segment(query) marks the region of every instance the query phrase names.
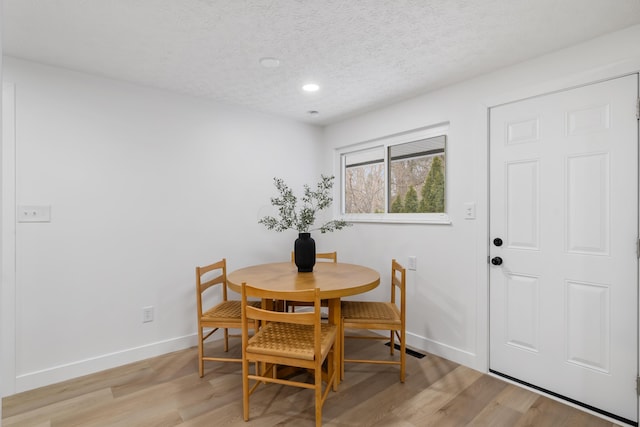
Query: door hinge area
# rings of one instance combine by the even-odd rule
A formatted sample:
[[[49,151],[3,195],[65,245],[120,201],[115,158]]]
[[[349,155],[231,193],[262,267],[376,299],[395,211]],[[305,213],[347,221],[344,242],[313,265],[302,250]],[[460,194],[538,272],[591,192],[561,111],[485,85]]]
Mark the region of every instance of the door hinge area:
[[[636,378],[636,387],[637,395],[640,396],[640,376]]]
[[[636,116],[639,121],[640,119],[640,98],[637,99],[636,108]]]
[[[637,258],[640,259],[640,238],[638,238],[636,242],[636,250]]]

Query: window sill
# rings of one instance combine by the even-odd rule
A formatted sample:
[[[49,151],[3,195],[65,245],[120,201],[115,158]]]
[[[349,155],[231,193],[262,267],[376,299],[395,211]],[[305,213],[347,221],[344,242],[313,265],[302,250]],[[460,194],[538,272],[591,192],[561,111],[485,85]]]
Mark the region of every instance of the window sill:
[[[423,224],[446,225],[453,224],[448,214],[372,214],[370,215],[344,215],[341,219],[351,223],[379,223],[402,224]]]

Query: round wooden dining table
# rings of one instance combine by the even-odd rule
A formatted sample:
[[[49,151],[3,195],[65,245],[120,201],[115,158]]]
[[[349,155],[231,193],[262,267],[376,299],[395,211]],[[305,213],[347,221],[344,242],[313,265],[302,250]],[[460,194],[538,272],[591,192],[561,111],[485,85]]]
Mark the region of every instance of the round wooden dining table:
[[[341,323],[340,298],[363,293],[376,288],[380,282],[380,275],[376,270],[360,265],[346,263],[316,262],[312,272],[298,272],[295,264],[291,262],[280,262],[255,265],[235,270],[227,275],[227,284],[233,290],[240,293],[243,282],[254,287],[271,290],[284,291],[293,291],[320,288],[320,299],[328,300],[328,322],[337,325],[341,334]],[[336,341],[336,353],[341,354],[341,340]]]
[[[337,299],[366,292],[377,287],[380,282],[380,276],[376,270],[360,265],[344,263],[322,262],[316,262],[313,272],[299,273],[295,264],[290,262],[281,262],[256,265],[235,270],[227,275],[228,286],[236,292],[240,292],[243,281],[252,286],[264,289],[283,291],[292,291],[319,288],[321,299]]]

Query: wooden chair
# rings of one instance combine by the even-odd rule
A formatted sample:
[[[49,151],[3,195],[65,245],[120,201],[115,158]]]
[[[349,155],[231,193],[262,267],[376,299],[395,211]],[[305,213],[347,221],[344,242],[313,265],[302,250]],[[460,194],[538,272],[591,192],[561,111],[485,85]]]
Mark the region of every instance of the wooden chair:
[[[339,356],[334,350],[338,334],[338,326],[321,321],[321,308],[318,288],[309,290],[295,292],[295,299],[299,301],[312,302],[314,308],[313,312],[294,313],[271,311],[261,308],[256,308],[249,304],[248,298],[255,297],[265,300],[282,300],[290,298],[292,292],[273,291],[255,288],[243,283],[242,288],[243,409],[244,421],[249,421],[249,397],[261,383],[274,383],[311,389],[315,390],[315,412],[316,426],[322,426],[322,408],[330,389],[337,391],[338,360]],[[314,379],[313,383],[278,378],[277,366],[297,367],[313,371]],[[253,337],[249,337],[249,329],[254,321],[261,325]],[[253,375],[249,371],[249,361],[254,361],[259,368]],[[323,392],[323,377],[322,366],[327,361],[326,385]]]
[[[406,297],[405,293],[406,283],[406,269],[394,259],[391,268],[391,295],[390,302],[346,301],[341,301],[342,333],[342,369],[341,374],[344,379],[344,363],[360,363],[391,364],[400,366],[400,381],[405,382],[406,351]],[[394,355],[395,346],[394,337],[398,337],[400,346],[399,360],[374,360],[346,359],[344,353],[344,339],[390,339],[390,355]],[[384,330],[389,331],[389,335],[385,336],[371,333],[363,335],[346,335],[346,329]],[[398,292],[396,295],[396,287]]]
[[[228,352],[229,344],[229,328],[241,329],[242,324],[241,317],[241,300],[228,300],[226,268],[226,258],[212,264],[196,268],[197,319],[198,323],[198,352],[199,374],[202,378],[204,374],[204,361],[241,362],[242,358],[218,357],[204,356],[204,342],[220,329],[224,329],[224,351]],[[213,294],[215,289],[221,290],[221,302],[205,309],[202,305],[206,295]],[[253,305],[260,306],[260,301],[253,301]],[[206,334],[205,329],[209,330]]]
[[[324,260],[321,262],[330,262],[337,263],[337,253],[335,250],[334,252],[316,253],[316,260]],[[295,312],[295,307],[304,306],[311,306],[313,303],[308,303],[297,301],[285,301],[285,310],[288,311],[290,307],[292,312]],[[295,254],[292,250],[291,255],[291,262],[294,263],[295,261]],[[328,303],[325,299],[321,303],[323,307],[327,307]]]

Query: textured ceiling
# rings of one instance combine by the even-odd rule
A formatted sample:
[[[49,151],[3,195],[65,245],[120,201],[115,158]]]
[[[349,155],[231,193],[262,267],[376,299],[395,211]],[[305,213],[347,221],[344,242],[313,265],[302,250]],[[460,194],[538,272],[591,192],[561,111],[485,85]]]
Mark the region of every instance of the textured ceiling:
[[[3,0],[3,54],[243,106],[311,123],[326,124],[580,42],[602,34],[640,23],[640,0]],[[276,57],[282,61],[278,68],[267,69],[258,65],[260,57]],[[321,90],[311,94],[301,92],[300,87],[309,80],[321,84]],[[310,110],[320,111],[315,118],[308,114]]]

